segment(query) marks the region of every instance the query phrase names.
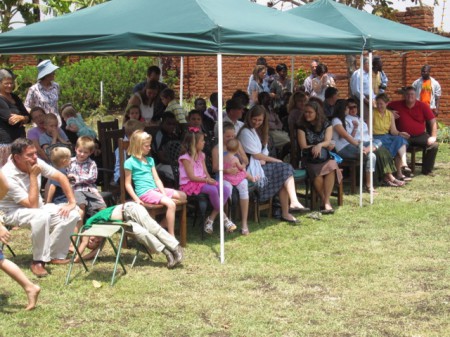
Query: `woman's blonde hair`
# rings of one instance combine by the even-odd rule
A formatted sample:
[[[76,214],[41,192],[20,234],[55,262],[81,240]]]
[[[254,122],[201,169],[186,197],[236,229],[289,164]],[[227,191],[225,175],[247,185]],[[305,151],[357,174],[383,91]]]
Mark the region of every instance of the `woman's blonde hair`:
[[[258,75],[261,71],[265,70],[268,68],[264,65],[256,65],[253,71],[253,80],[254,80],[259,83],[261,82]]]
[[[143,157],[142,149],[143,143],[147,141],[151,143],[152,139],[152,136],[146,132],[142,130],[136,130],[131,136],[129,145],[127,153],[129,156],[133,156],[139,159],[142,159]]]

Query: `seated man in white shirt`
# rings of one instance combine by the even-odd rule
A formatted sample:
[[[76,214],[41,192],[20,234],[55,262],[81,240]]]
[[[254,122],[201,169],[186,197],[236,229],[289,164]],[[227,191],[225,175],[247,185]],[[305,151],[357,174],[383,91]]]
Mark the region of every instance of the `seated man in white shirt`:
[[[69,248],[71,235],[79,218],[73,192],[67,177],[37,157],[37,150],[32,141],[24,138],[19,138],[12,143],[11,155],[2,170],[8,181],[9,191],[0,203],[0,207],[5,213],[4,220],[6,225],[23,226],[31,227],[33,258],[31,270],[36,276],[42,277],[48,274],[44,263],[61,264],[70,262],[66,258]],[[41,172],[44,177],[57,181],[68,198],[68,204],[57,205],[49,203],[44,205],[40,194],[41,182]]]

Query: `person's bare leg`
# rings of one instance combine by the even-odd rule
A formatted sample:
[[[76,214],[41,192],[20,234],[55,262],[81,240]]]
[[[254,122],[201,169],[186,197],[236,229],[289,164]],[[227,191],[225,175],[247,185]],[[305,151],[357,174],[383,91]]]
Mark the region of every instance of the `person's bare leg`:
[[[173,195],[172,198],[172,199],[176,199],[180,201],[186,201],[187,199],[187,194],[182,191],[175,190]]]
[[[249,199],[240,199],[241,217],[242,230],[243,234],[247,234],[249,233],[248,228],[248,222],[247,224],[248,219]]]
[[[364,172],[365,185],[368,189],[370,185],[371,173],[367,171]]]
[[[285,181],[284,186],[288,194],[290,202],[290,208],[303,208],[303,206],[298,200],[295,186],[295,182],[293,176],[291,176]]]
[[[41,288],[37,285],[33,284],[26,276],[20,268],[14,263],[6,259],[0,261],[0,269],[4,271],[7,274],[14,280],[23,288],[27,295],[28,303],[24,310],[31,310],[35,308]]]
[[[317,192],[321,198],[323,203],[324,199],[324,186],[323,188],[324,182],[324,177],[322,176],[318,176],[314,179],[313,184],[314,182],[314,187]]]
[[[166,217],[165,218],[165,222],[167,225],[167,229],[169,233],[173,236],[175,236],[174,230],[176,205],[174,201],[170,198],[168,197],[164,197],[160,200],[160,204],[161,204],[167,207]]]
[[[325,210],[331,210],[332,208],[330,201],[330,197],[334,186],[335,180],[335,173],[336,172],[332,171],[325,176],[323,180],[323,195],[324,193],[323,201]]]
[[[402,163],[402,167],[407,167],[407,149],[406,145],[403,145],[398,151],[398,155],[401,159]]]
[[[294,216],[289,213],[289,196],[288,192],[285,187],[284,185],[280,190],[279,195],[280,202],[281,208],[282,217],[285,219],[290,220],[294,220],[295,218]]]
[[[219,213],[220,212],[216,210],[212,210],[209,216],[209,217],[213,222],[217,216]]]
[[[89,237],[85,236],[81,237],[81,242],[78,247],[78,252],[82,255],[88,245],[89,241]],[[75,253],[75,249],[73,247],[74,254],[76,254],[74,261],[76,263],[80,262],[80,258],[79,255]]]

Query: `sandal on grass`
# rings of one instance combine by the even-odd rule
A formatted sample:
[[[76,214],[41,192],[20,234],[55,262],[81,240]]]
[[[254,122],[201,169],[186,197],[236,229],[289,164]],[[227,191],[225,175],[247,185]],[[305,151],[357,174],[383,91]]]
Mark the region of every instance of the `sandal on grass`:
[[[231,233],[235,231],[234,230],[237,228],[236,226],[231,220],[226,217],[224,220],[224,226],[227,232]]]
[[[377,194],[377,191],[372,187],[371,189],[369,186],[365,185],[364,188],[364,192],[369,193],[372,191],[373,194]]]
[[[401,180],[394,179],[394,180],[390,181],[392,180],[385,180],[384,183],[386,186],[391,187],[400,187],[404,185],[406,183],[399,181]]]
[[[402,187],[406,184],[405,181],[397,180],[399,179],[394,179],[393,183],[396,184],[397,187]]]
[[[213,232],[213,220],[211,220],[208,216],[207,218],[204,225],[204,231],[208,234],[212,234]]]
[[[241,235],[246,236],[250,234],[250,233],[248,228],[242,228],[241,231]]]

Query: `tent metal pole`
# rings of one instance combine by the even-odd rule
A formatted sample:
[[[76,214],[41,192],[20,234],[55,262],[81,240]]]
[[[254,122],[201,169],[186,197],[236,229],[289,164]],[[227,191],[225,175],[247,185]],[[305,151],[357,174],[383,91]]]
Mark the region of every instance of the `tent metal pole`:
[[[218,140],[219,162],[219,198],[221,206],[224,204],[223,183],[223,118],[223,105],[222,107],[223,101],[222,74],[222,54],[218,53],[217,56],[217,64],[218,98]],[[219,216],[220,242],[220,261],[223,265],[225,261],[224,242],[224,219],[223,206],[221,208]]]
[[[362,53],[361,52],[360,61],[360,70],[359,68],[360,76],[360,84],[359,82],[360,90],[360,120],[359,124],[360,132],[360,136],[362,139],[363,129],[363,121],[364,101],[363,78],[363,66],[364,58]],[[360,207],[362,207],[363,187],[363,143],[361,139],[360,141]]]
[[[159,67],[161,71],[160,80],[162,82],[164,82],[163,73],[163,67],[162,58],[160,57],[158,57],[158,67]]]
[[[291,56],[291,86],[290,90],[292,94],[294,90],[294,80],[295,64],[295,56]]]
[[[180,61],[180,94],[179,92],[180,97],[179,101],[181,106],[183,106],[183,95],[184,85],[183,87],[184,81],[184,58],[185,57],[181,56]]]
[[[369,140],[370,152],[370,156],[372,156],[373,150],[373,131],[373,101],[374,97],[373,96],[373,81],[372,77],[373,73],[372,64],[372,50],[370,50],[369,53],[369,122]],[[374,168],[372,166],[372,161],[370,161],[370,173],[371,171],[370,178],[370,204],[373,204],[373,178],[374,174],[372,173]]]

